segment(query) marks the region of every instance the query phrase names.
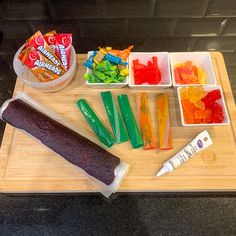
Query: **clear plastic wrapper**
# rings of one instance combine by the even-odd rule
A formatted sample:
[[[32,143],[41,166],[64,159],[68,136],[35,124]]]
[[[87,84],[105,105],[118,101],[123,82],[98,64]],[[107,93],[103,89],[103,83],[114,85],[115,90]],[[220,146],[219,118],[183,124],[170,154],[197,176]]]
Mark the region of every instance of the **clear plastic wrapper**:
[[[41,104],[25,93],[18,93],[15,98],[10,99],[5,102],[0,109],[0,115],[2,120],[24,131],[29,135],[34,137],[64,159],[80,169],[85,174],[88,176],[92,183],[104,196],[108,197],[117,191],[121,183],[128,171],[129,165],[93,142],[80,135],[78,129],[66,121],[63,117]],[[66,141],[66,145],[63,145],[62,141]],[[31,112],[32,116],[29,116],[28,112]],[[41,123],[45,120],[47,124]]]
[[[114,134],[115,140],[116,138],[117,143],[120,143],[128,141],[128,134],[120,114],[117,108],[111,93],[110,91],[104,91],[106,92],[101,92],[101,95],[105,109],[111,125]]]

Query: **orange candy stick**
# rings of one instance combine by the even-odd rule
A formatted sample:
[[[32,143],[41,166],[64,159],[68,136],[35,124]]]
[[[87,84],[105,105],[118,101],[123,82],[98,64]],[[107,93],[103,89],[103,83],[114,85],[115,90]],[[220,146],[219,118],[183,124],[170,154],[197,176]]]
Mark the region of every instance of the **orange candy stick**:
[[[126,49],[125,49],[122,51],[121,52],[119,56],[120,56],[123,61],[127,61],[125,60],[129,57],[130,53],[134,46],[132,45],[130,46]]]
[[[113,49],[110,47],[106,47],[106,51],[111,54],[116,56],[120,56],[121,52],[121,51],[117,49]]]
[[[156,104],[157,106],[157,115],[158,129],[160,148],[160,150],[169,150],[173,148],[172,145],[171,131],[170,124],[169,114],[168,99],[168,95],[164,93],[157,96]]]
[[[148,97],[146,93],[141,93],[141,96],[137,98],[139,112],[139,116],[140,128],[142,134],[144,145],[144,150],[154,149],[157,147],[156,142],[156,140],[154,130],[152,123],[148,105]]]

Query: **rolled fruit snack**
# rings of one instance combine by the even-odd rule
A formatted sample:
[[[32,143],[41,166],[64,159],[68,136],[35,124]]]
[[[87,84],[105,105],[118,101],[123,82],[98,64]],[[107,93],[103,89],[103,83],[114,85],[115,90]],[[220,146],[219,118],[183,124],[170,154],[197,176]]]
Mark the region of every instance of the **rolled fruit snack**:
[[[63,117],[62,117],[41,104],[25,93],[18,93],[15,98],[10,99],[5,102],[0,109],[0,115],[2,120],[34,137],[39,141],[56,153],[75,166],[78,167],[94,181],[92,183],[96,184],[96,187],[100,187],[99,191],[107,197],[118,190],[122,180],[128,171],[128,164],[122,161],[117,157],[78,133],[75,127],[66,122]]]

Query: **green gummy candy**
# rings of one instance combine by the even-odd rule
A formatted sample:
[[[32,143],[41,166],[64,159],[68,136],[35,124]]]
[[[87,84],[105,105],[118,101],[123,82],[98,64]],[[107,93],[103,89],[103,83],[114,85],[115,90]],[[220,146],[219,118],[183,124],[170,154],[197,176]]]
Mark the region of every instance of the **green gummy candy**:
[[[106,76],[105,75],[105,74],[99,71],[95,71],[97,70],[93,71],[94,74],[99,80],[104,81]]]
[[[101,63],[97,64],[95,68],[93,68],[97,71],[99,71],[105,73],[107,71],[111,71],[116,69],[116,66],[114,66],[107,60],[103,60]]]
[[[86,73],[85,75],[84,73],[84,78],[90,83],[97,83],[101,82],[96,76],[95,77],[93,73]]]
[[[125,122],[125,123],[131,142],[133,148],[138,148],[143,146],[144,145],[142,137],[139,129],[137,124],[128,99],[128,96],[124,94],[117,96],[118,100],[118,101],[122,115]]]
[[[77,101],[77,105],[82,113],[86,119],[88,123],[95,133],[98,138],[102,143],[108,147],[110,147],[115,143],[115,139],[114,139],[106,128],[98,117],[89,105],[84,99],[81,99]]]
[[[115,104],[114,100],[110,91],[105,91],[107,92],[101,92],[101,96],[110,122],[114,135],[116,139],[117,143],[120,143],[128,141],[128,135],[125,126],[123,122],[120,114]]]

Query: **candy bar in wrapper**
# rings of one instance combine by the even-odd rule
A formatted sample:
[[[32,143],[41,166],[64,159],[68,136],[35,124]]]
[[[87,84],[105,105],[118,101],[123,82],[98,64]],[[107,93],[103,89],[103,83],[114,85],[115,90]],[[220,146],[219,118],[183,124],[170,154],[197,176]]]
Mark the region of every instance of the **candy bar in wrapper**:
[[[50,81],[58,78],[64,74],[66,72],[60,67],[58,67],[51,62],[42,54],[34,48],[27,48],[24,52],[20,54],[19,58],[23,64],[27,66],[39,81],[44,82]]]
[[[66,34],[62,33],[60,34],[56,34],[55,36],[56,40],[56,44],[55,51],[56,55],[61,61],[65,69],[68,70],[70,67],[71,53],[72,35],[70,34]]]
[[[43,36],[40,31],[37,31],[31,38],[27,40],[24,49],[21,51],[23,52],[28,48],[34,47],[32,48],[34,48],[41,53],[50,61],[55,65],[63,70],[65,70],[65,69],[62,64],[60,60],[55,54],[50,47],[46,42]]]
[[[44,38],[46,42],[51,48],[53,51],[54,52],[55,52],[56,38],[55,39],[56,31],[54,30],[49,32],[48,32],[43,35]]]

